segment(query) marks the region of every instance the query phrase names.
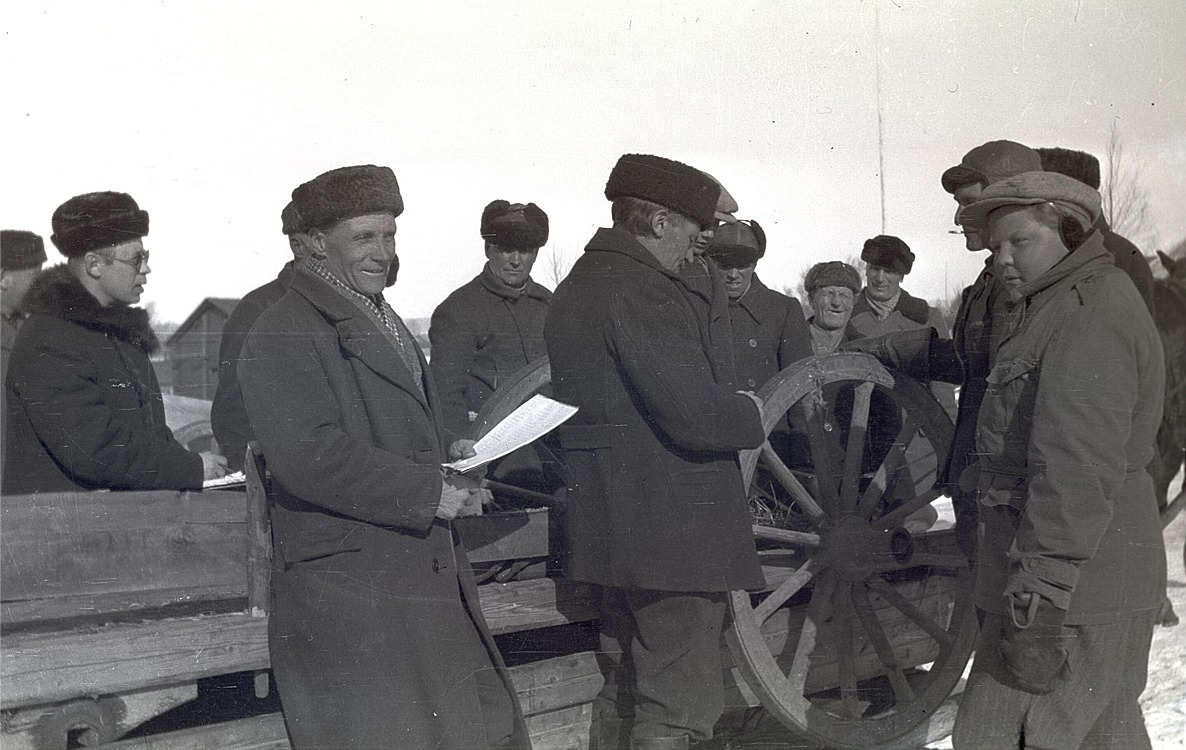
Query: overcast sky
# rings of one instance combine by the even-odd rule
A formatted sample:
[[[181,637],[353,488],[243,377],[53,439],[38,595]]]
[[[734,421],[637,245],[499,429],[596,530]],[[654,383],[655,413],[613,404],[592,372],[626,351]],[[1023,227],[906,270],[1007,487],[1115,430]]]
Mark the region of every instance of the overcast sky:
[[[278,217],[294,186],[331,168],[364,162],[392,166],[400,182],[407,209],[399,221],[400,280],[387,297],[405,317],[426,316],[450,291],[474,276],[484,261],[478,229],[481,210],[492,199],[538,203],[551,217],[550,250],[574,261],[596,227],[610,223],[603,183],[619,155],[654,152],[715,174],[741,203],[740,217],[757,219],[767,230],[770,244],[758,272],[772,287],[794,286],[811,263],[857,255],[865,239],[882,232],[880,172],[884,166],[886,232],[904,238],[919,256],[904,288],[934,300],[970,283],[983,260],[950,233],[954,204],[938,183],[940,173],[978,143],[1001,138],[1103,153],[1115,123],[1149,198],[1151,222],[1142,249],[1167,248],[1186,236],[1186,3],[1178,0],[802,0],[794,2],[450,2],[108,2],[10,2],[3,15],[3,226],[49,234],[52,210],[71,195],[98,190],[128,191],[151,215],[152,274],[144,298],[166,319],[181,322],[205,296],[238,296],[272,278],[289,255]],[[534,277],[552,286],[543,253]]]

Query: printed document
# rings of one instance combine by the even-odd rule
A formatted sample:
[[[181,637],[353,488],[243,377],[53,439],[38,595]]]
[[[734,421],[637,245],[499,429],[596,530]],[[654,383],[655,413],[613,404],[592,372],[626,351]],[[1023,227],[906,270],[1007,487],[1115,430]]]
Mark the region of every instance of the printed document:
[[[444,468],[460,473],[479,467],[504,456],[543,436],[570,418],[578,411],[577,407],[565,404],[537,394],[500,422],[475,444],[476,456],[444,464]]]

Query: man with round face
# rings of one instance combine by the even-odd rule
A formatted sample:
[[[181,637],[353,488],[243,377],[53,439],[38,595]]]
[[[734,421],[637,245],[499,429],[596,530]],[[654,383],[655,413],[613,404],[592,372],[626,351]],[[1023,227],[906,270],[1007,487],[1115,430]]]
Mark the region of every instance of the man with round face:
[[[565,528],[566,576],[599,586],[600,657],[605,683],[594,703],[591,744],[599,748],[688,748],[690,741],[708,739],[723,708],[720,647],[728,591],[763,585],[748,512],[740,497],[741,481],[734,451],[765,442],[757,399],[715,380],[694,305],[678,272],[691,258],[697,237],[714,225],[719,185],[695,168],[658,156],[630,154],[620,157],[606,184],[614,227],[599,229],[554,296],[545,329],[555,399],[580,407],[578,413],[555,433],[569,474]]]
[[[529,277],[540,248],[547,242],[549,227],[547,214],[534,203],[514,203],[495,199],[484,208],[479,227],[487,260],[478,276],[450,294],[434,311],[429,332],[431,347],[431,368],[441,396],[447,426],[458,433],[468,435],[474,418],[495,390],[521,369],[547,353],[542,335],[552,293]]]
[[[981,639],[955,726],[955,747],[1016,747],[1020,741],[1035,747],[1150,747],[1138,701],[1145,684],[1149,648],[1165,585],[1165,554],[1156,500],[1148,470],[1161,412],[1165,378],[1161,342],[1144,302],[1127,276],[1115,267],[1094,224],[1101,208],[1097,191],[1056,172],[1027,172],[989,186],[962,216],[987,239],[998,273],[1021,311],[999,348],[979,416],[975,453],[978,462],[963,480],[977,491],[981,540],[975,598],[982,617]]]
[[[331,170],[295,188],[291,198],[309,241],[310,255],[294,272],[287,293],[259,316],[244,342],[238,370],[246,411],[272,476],[271,518],[278,568],[273,574],[268,644],[293,749],[362,747],[521,748],[529,744],[514,690],[483,616],[470,566],[450,521],[477,512],[488,495],[470,477],[444,474],[441,463],[473,454],[472,444],[445,429],[439,399],[425,359],[410,332],[383,296],[396,258],[396,220],[404,208],[398,183],[391,168],[364,165]]]
[[[847,327],[860,286],[860,274],[849,265],[839,260],[816,264],[808,271],[804,284],[812,314],[808,321],[812,338],[813,354],[824,355],[833,352],[845,338]]]
[[[310,240],[303,230],[294,204],[290,201],[281,212],[282,232],[286,237],[292,257],[281,269],[276,278],[246,294],[235,307],[222,329],[220,340],[218,386],[213,400],[211,412],[211,425],[220,449],[227,458],[229,471],[243,470],[247,444],[255,437],[248,419],[238,379],[238,367],[242,347],[249,332],[261,313],[281,299],[287,291],[295,269],[301,265],[310,252]]]
[[[52,241],[67,261],[46,271],[33,282],[22,304],[30,316],[17,336],[8,375],[6,405],[11,441],[6,441],[3,486],[5,493],[107,489],[125,490],[200,489],[204,480],[225,474],[225,459],[214,453],[191,454],[175,438],[165,423],[162,395],[148,355],[159,347],[145,310],[131,306],[139,301],[151,269],[143,239],[148,233],[148,216],[127,193],[101,192],[75,196],[58,207],[52,218]]]

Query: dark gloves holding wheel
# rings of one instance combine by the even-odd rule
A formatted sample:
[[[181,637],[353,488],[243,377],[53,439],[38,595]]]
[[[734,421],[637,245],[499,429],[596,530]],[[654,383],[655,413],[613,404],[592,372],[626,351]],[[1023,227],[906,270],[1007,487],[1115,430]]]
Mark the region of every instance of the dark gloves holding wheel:
[[[1042,695],[1053,691],[1059,676],[1068,668],[1066,635],[1063,625],[1066,612],[1038,593],[1030,591],[1006,593],[1002,631],[999,642],[1006,675],[1012,682],[1011,686],[1031,694]]]
[[[844,351],[861,352],[874,356],[886,367],[900,371],[924,381],[939,380],[947,382],[961,382],[959,363],[949,340],[941,339],[933,328],[924,328],[893,332],[877,337],[853,340],[842,343],[840,349]]]

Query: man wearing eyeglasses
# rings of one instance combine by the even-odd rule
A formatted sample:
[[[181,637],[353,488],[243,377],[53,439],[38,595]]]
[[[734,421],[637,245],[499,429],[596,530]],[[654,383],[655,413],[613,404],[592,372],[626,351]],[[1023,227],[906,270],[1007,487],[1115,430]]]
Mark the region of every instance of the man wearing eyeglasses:
[[[200,489],[204,480],[225,475],[225,458],[214,453],[191,454],[175,438],[165,422],[162,395],[148,356],[159,347],[146,310],[133,306],[139,301],[151,270],[143,239],[148,233],[148,216],[127,193],[97,192],[77,196],[60,205],[53,215],[51,240],[67,261],[44,272],[32,285],[23,304],[30,317],[19,332],[11,358],[5,397],[8,433],[5,444],[3,492],[14,493],[108,489],[119,490]]]

